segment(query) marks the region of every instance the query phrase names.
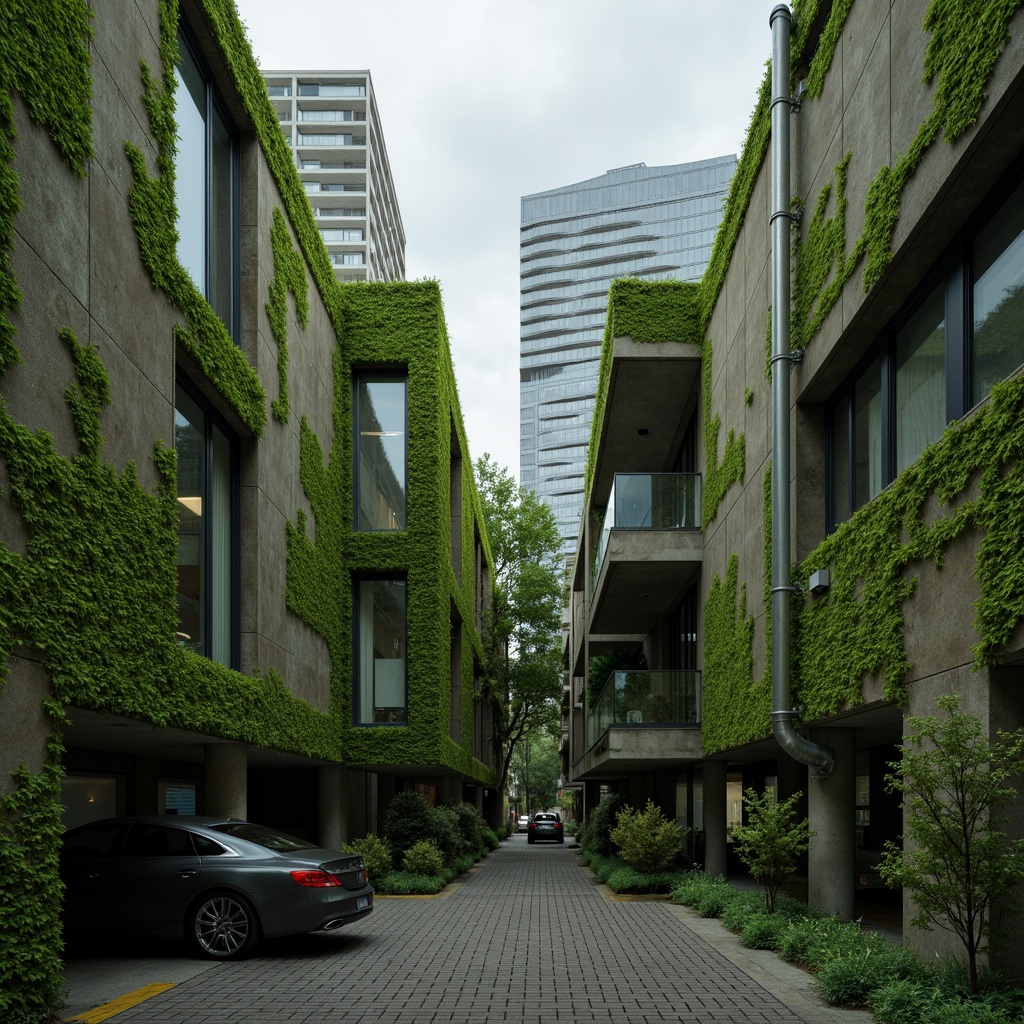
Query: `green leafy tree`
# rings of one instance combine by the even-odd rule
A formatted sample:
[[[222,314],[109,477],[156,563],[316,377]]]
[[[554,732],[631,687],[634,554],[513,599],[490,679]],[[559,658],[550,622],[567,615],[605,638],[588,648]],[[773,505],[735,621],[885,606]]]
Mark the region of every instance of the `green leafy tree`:
[[[908,717],[911,732],[900,748],[901,760],[890,765],[895,770],[885,778],[890,791],[902,793],[905,813],[907,850],[890,841],[879,868],[887,884],[906,887],[920,911],[911,923],[927,931],[936,926],[953,930],[967,952],[971,994],[978,994],[978,953],[999,947],[1001,937],[991,914],[993,900],[999,899],[1005,912],[1018,908],[1020,899],[1014,888],[1024,877],[1024,839],[1010,839],[1004,830],[1009,818],[1003,811],[1017,798],[1016,782],[1024,767],[1024,728],[1011,733],[999,731],[995,740],[987,740],[980,718],[961,711],[959,696],[947,693],[935,701],[944,716]]]
[[[732,834],[734,849],[741,861],[747,865],[756,881],[763,886],[767,911],[774,914],[778,893],[785,882],[795,874],[797,858],[808,849],[810,839],[815,833],[810,830],[808,819],[797,822],[795,806],[803,794],[799,792],[780,802],[772,789],[759,795],[753,788],[746,788],[743,799],[748,823],[733,828]]]
[[[524,797],[524,809],[528,811],[552,807],[557,797],[559,776],[561,771],[561,760],[554,735],[545,730],[534,730],[524,736],[516,747],[512,758],[511,771],[518,782]]]
[[[561,556],[561,539],[553,513],[532,491],[517,484],[509,471],[500,467],[485,453],[476,463],[477,482],[492,555],[492,604],[486,616],[485,641],[486,660],[482,697],[492,702],[498,786],[504,792],[508,781],[513,754],[525,735],[543,727],[553,728],[558,719],[561,690],[561,614],[564,578]]]

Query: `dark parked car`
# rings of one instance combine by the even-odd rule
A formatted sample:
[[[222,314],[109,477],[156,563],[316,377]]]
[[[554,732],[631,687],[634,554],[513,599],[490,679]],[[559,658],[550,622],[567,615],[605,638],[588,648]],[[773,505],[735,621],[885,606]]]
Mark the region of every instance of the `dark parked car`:
[[[361,857],[323,848],[269,828],[241,820],[191,816],[147,816],[102,820],[70,830],[64,837],[60,869],[65,888],[64,923],[69,933],[143,933],[165,936],[184,936],[202,956],[220,961],[247,956],[262,938],[334,929],[371,913],[373,892]]]
[[[533,815],[528,827],[528,844],[540,841],[553,841],[560,844],[564,844],[564,831],[560,816],[553,812],[538,812]]]

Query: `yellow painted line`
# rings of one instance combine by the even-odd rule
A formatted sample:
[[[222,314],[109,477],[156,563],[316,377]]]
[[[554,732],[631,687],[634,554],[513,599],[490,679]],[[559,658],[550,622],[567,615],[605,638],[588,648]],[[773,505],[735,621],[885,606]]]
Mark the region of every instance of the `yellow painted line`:
[[[136,990],[82,1014],[67,1018],[68,1021],[82,1022],[82,1024],[98,1024],[114,1016],[174,987],[173,983],[154,983]]]

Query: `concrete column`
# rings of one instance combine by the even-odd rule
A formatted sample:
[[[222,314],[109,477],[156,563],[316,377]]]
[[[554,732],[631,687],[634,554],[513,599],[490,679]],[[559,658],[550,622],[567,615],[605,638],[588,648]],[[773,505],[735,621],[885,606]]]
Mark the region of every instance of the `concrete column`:
[[[318,766],[317,772],[318,794],[318,842],[323,848],[338,849],[349,840],[348,832],[347,807],[348,788],[345,784],[345,769],[336,765]]]
[[[216,743],[205,746],[205,793],[206,813],[217,816],[247,818],[247,756],[245,746],[235,743]]]
[[[702,765],[703,771],[703,796],[705,841],[704,858],[704,869],[707,874],[725,876],[727,871],[726,812],[726,786],[727,764],[723,761],[703,761]]]
[[[854,918],[855,864],[855,729],[811,730],[812,741],[828,746],[835,752],[836,766],[831,778],[823,779],[808,775],[808,815],[811,829],[816,833],[811,839],[808,854],[808,903],[846,921]]]

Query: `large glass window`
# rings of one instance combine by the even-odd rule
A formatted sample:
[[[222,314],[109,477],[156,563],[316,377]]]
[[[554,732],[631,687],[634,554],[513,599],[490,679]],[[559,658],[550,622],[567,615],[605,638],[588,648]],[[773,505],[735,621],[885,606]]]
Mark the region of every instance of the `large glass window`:
[[[857,382],[854,388],[854,443],[855,493],[858,506],[873,498],[882,488],[883,471],[882,466],[883,450],[882,435],[882,362],[878,357]]]
[[[404,724],[407,719],[406,654],[407,622],[407,604],[406,583],[405,579],[362,579],[357,581],[355,591],[355,654],[357,689],[353,703],[356,724]]]
[[[946,424],[945,411],[946,393],[944,288],[936,287],[896,336],[896,395],[895,412],[896,472],[901,473],[919,456],[926,446],[940,438]]]
[[[224,665],[238,666],[237,640],[236,525],[236,445],[207,408],[179,384],[176,391],[175,444],[178,468],[178,579],[179,639],[185,646]]]
[[[1017,371],[1024,363],[1024,185],[1019,180],[988,205],[983,215],[943,255],[929,281],[933,282],[899,317],[867,358],[871,361],[840,389],[829,407],[829,527],[844,520],[910,466],[928,445],[940,439],[946,425],[986,398],[994,384]]]
[[[360,375],[355,382],[356,439],[356,530],[363,531],[406,529],[406,381],[404,377],[373,375]]]
[[[981,401],[996,382],[1007,376],[1024,363],[1024,184],[1018,186],[996,214],[978,235],[973,248],[973,403]]]
[[[180,262],[232,334],[236,334],[238,281],[238,159],[235,133],[223,113],[209,79],[184,34],[179,32],[179,64],[175,69],[177,82],[176,111],[178,140],[175,157],[178,245],[177,253]]]

